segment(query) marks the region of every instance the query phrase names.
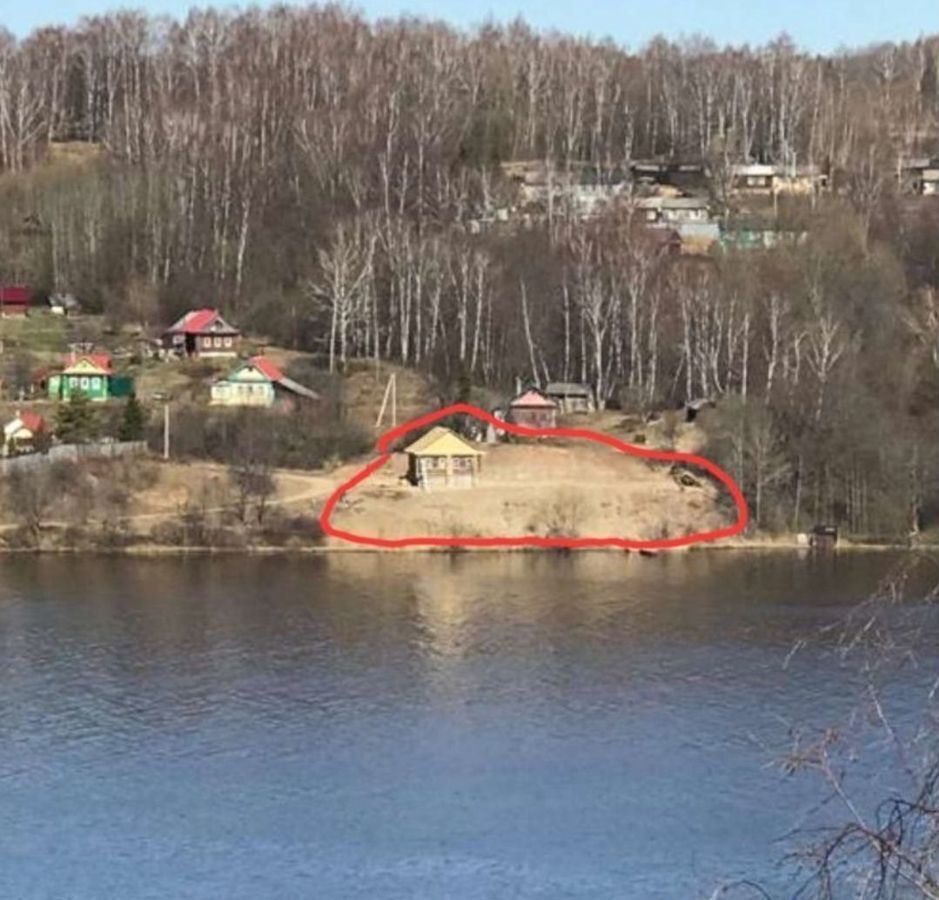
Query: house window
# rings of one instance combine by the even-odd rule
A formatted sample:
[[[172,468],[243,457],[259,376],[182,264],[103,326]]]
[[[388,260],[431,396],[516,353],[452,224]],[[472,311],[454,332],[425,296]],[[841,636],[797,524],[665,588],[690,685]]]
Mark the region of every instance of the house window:
[[[231,348],[232,344],[232,338],[229,336],[224,338],[224,346],[227,348]]]
[[[88,377],[82,376],[79,381],[80,387],[83,390],[87,390],[89,386],[89,381]]]
[[[218,337],[214,337],[214,345],[217,349],[222,347],[222,338]]]
[[[101,381],[99,377],[93,377],[91,380],[91,386],[93,390],[100,390],[101,386]]]

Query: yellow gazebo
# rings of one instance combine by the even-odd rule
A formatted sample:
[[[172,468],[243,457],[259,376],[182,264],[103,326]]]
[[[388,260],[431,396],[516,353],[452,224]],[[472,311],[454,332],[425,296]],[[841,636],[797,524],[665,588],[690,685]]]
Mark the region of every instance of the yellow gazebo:
[[[410,445],[404,449],[408,456],[408,479],[413,484],[427,490],[437,486],[452,487],[472,487],[479,472],[483,452],[445,426],[436,426]]]

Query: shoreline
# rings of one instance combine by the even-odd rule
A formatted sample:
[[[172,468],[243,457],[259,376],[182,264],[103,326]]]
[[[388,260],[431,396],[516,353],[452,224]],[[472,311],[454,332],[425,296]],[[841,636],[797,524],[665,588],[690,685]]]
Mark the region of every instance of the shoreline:
[[[418,555],[517,554],[565,555],[585,553],[613,554],[623,556],[662,557],[692,553],[706,553],[718,551],[761,552],[798,552],[803,555],[817,554],[827,556],[841,552],[881,552],[894,551],[939,552],[939,544],[932,543],[915,546],[899,542],[880,543],[844,541],[831,550],[817,550],[793,540],[763,540],[714,542],[704,545],[658,550],[629,550],[612,547],[565,548],[515,547],[408,547],[393,549],[355,545],[331,545],[300,547],[262,546],[231,547],[219,546],[199,546],[179,547],[147,544],[127,547],[0,547],[0,555],[69,555],[145,557],[196,556],[229,556],[235,554],[254,556],[320,556],[351,554],[414,554]]]

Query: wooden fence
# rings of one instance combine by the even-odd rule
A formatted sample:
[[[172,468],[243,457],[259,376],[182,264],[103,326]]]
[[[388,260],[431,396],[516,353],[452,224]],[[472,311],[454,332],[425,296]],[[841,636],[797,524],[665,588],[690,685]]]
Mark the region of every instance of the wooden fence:
[[[18,471],[35,471],[62,460],[71,461],[141,455],[149,451],[145,441],[134,441],[132,442],[108,442],[77,444],[62,444],[53,446],[46,453],[36,453],[0,459],[0,477]]]

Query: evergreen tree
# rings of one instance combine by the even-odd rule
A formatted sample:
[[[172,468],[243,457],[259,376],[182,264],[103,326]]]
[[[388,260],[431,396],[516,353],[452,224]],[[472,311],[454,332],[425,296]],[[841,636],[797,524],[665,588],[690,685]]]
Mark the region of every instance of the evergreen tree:
[[[118,438],[122,441],[138,441],[143,439],[146,422],[146,414],[135,394],[131,394],[124,407],[123,417],[118,432]]]
[[[55,434],[64,443],[83,443],[97,437],[98,429],[97,418],[86,395],[79,391],[70,395],[68,402],[59,405],[55,418]]]

